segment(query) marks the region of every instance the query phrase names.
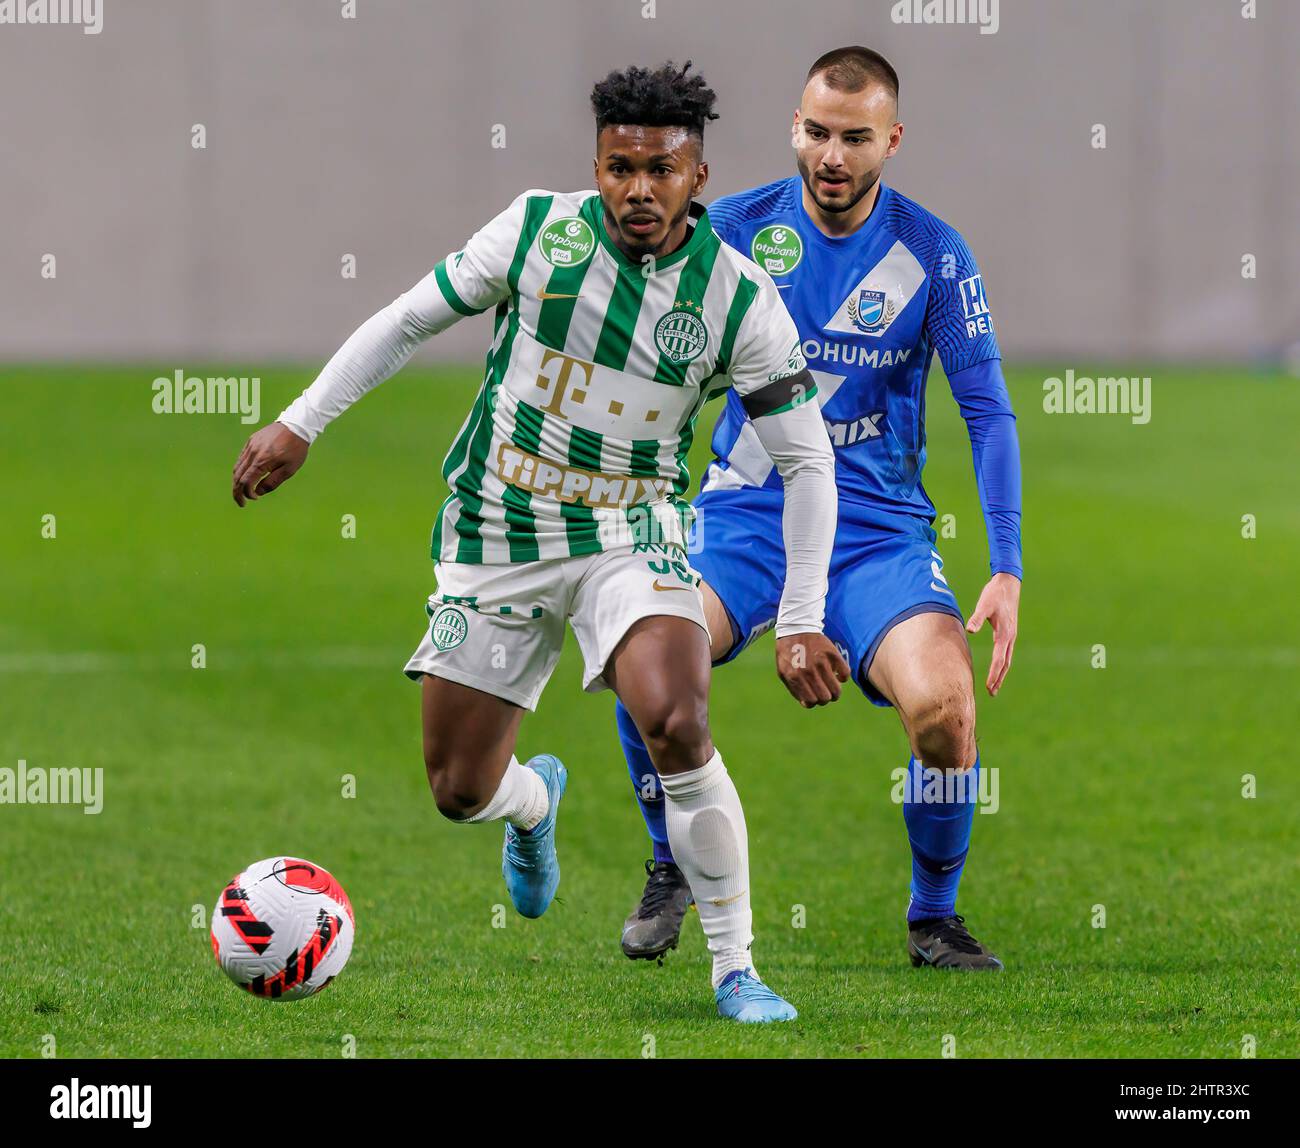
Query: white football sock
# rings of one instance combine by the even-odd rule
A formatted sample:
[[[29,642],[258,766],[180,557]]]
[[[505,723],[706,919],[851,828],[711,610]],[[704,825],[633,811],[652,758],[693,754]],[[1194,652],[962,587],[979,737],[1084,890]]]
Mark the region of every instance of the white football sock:
[[[713,984],[716,988],[730,971],[754,968],[749,951],[753,939],[749,887],[747,831],[739,796],[718,752],[703,767],[683,773],[661,775],[667,833],[675,861],[688,879],[713,961]]]
[[[536,771],[521,765],[513,754],[497,790],[484,808],[472,816],[462,819],[460,823],[468,824],[504,820],[521,829],[531,830],[544,818],[549,809],[549,797],[545,783]]]

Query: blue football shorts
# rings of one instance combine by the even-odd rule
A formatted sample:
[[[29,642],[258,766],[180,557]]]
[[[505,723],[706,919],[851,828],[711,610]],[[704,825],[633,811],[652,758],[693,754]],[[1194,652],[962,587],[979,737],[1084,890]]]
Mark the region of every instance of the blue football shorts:
[[[848,661],[855,681],[873,703],[887,707],[889,703],[866,678],[879,644],[894,626],[916,614],[938,612],[964,619],[945,578],[933,528],[923,517],[893,513],[859,501],[841,499],[830,569],[824,631]],[[735,643],[723,662],[731,660],[775,623],[785,576],[785,556],[782,531],[783,491],[749,487],[707,491],[695,499],[696,516],[695,539],[689,561],[718,595],[731,618]]]

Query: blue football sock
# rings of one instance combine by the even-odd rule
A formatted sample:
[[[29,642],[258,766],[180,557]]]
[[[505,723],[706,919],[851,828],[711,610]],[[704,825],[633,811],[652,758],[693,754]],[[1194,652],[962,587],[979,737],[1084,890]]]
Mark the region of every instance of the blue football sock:
[[[622,703],[618,701],[616,705],[616,721],[634,790],[653,845],[653,857],[655,862],[675,863],[669,843],[666,827],[665,802],[659,776],[635,724]]]
[[[911,898],[907,913],[908,921],[952,916],[955,912],[957,891],[969,847],[977,796],[980,761],[978,755],[973,767],[963,775],[953,775],[925,768],[914,756],[910,759],[904,797],[903,812],[912,853]]]

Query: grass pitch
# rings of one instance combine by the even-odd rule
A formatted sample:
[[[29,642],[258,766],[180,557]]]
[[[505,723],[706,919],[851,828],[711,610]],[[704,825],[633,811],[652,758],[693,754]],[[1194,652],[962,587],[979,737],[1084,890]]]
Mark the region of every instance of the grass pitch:
[[[1009,371],[1024,456],[1026,580],[1016,661],[1000,698],[979,703],[984,766],[999,769],[999,811],[978,817],[958,908],[1008,964],[1005,976],[956,976],[909,968],[903,946],[908,850],[890,773],[907,760],[897,719],[853,694],[829,710],[801,712],[775,678],[770,637],[714,677],[713,730],[745,801],[750,830],[759,971],[801,1009],[797,1023],[754,1030],[716,1019],[697,919],[663,969],[625,960],[618,948],[619,925],[639,894],[647,846],[612,726],[612,696],[583,696],[572,646],[523,732],[520,756],[552,750],[572,771],[558,836],[564,875],[557,904],[537,923],[504,914],[497,828],[457,828],[438,818],[422,775],[417,688],[399,674],[426,621],[429,528],[444,493],[438,464],[476,389],[476,371],[408,368],[329,430],[291,484],[242,512],[229,500],[229,471],[247,432],[234,416],[154,415],[150,383],[172,367],[6,369],[0,372],[6,442],[0,522],[0,766],[103,768],[104,809],[0,804],[0,1055],[78,1057],[340,1057],[353,1037],[357,1056],[939,1056],[950,1034],[958,1057],[1238,1057],[1250,1037],[1260,1057],[1297,1057],[1297,697],[1300,693],[1300,501],[1290,428],[1300,425],[1300,392],[1285,377],[1153,368],[1153,419],[1044,413],[1041,381],[1062,369]],[[322,862],[345,884],[359,917],[351,965],[323,995],[275,1005],[241,994],[214,965],[206,918],[225,880],[249,862],[282,851]],[[987,576],[986,546],[963,427],[937,368],[931,382],[928,490],[958,530],[940,543],[950,581],[968,610]],[[312,378],[309,369],[261,370],[263,422]],[[991,649],[987,633],[974,640],[980,681]],[[699,478],[708,436],[699,435],[693,474]],[[42,538],[42,515],[54,515],[56,538]]]

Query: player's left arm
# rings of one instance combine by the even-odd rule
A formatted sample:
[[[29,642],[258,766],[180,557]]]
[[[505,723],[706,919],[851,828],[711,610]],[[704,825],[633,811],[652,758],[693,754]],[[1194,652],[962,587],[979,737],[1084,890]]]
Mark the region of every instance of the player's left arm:
[[[469,315],[478,314],[505,299],[511,290],[507,270],[516,247],[530,193],[526,192],[471,237],[461,251],[452,253],[415,285],[363,323],[336,352],[310,386],[272,423],[255,432],[244,445],[232,473],[232,496],[239,507],[275,490],[301,468],[311,445],[332,421],[406,365],[421,343]]]
[[[992,697],[998,693],[1010,668],[1018,631],[1018,613],[1023,570],[1020,532],[1021,510],[1021,475],[1016,422],[1002,372],[1000,355],[981,275],[965,242],[954,232],[937,259],[927,320],[927,332],[939,354],[969,434],[980,501],[989,543],[991,580],[984,587],[966,625],[970,634],[978,633],[988,620],[995,640],[985,688]]]
[[[784,488],[782,529],[786,558],[786,576],[776,624],[778,674],[791,694],[807,709],[838,700],[850,667],[823,631],[828,572],[837,519],[837,496],[833,450],[816,399],[816,384],[803,359],[796,328],[769,277],[764,280],[739,330],[734,357],[728,371],[760,441],[782,477]]]

